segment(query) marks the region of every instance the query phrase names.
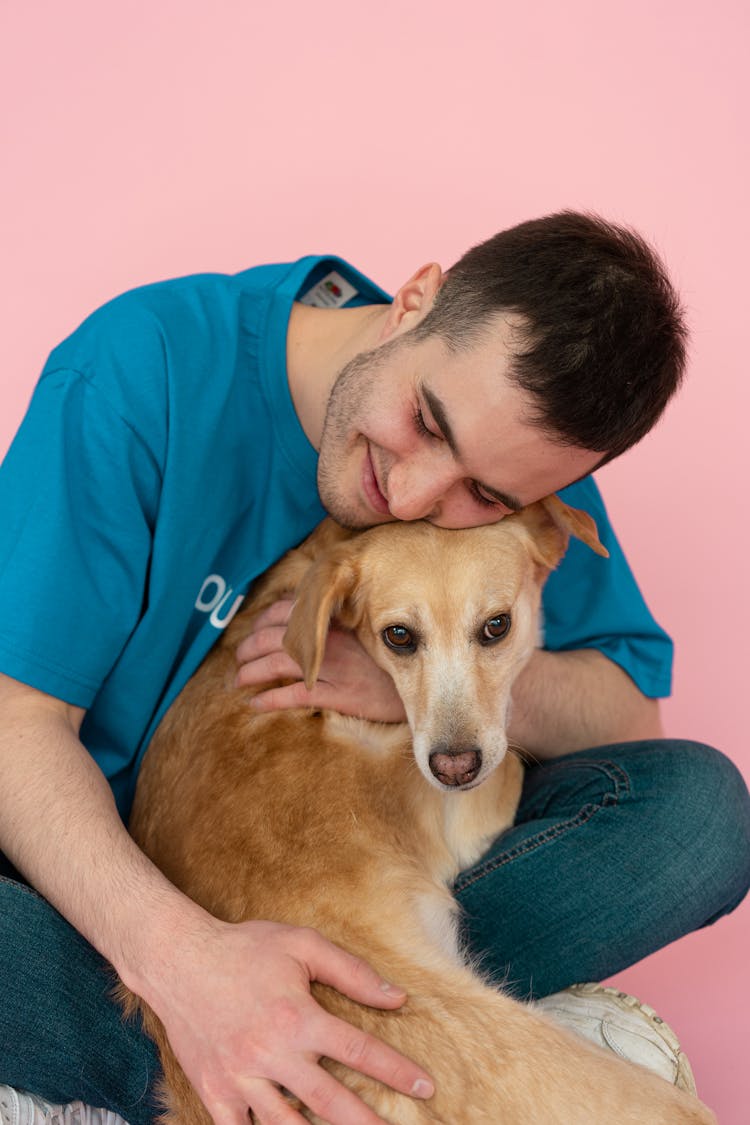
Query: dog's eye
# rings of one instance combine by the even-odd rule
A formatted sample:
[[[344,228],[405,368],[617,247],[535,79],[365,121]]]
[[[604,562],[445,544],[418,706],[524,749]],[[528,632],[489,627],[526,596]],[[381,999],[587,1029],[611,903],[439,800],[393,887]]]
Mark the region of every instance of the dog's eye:
[[[484,645],[492,644],[506,636],[511,626],[511,618],[510,614],[504,613],[493,616],[484,623],[481,634],[481,640]]]
[[[383,640],[388,647],[395,651],[402,652],[413,652],[416,648],[416,642],[411,632],[405,627],[401,625],[392,625],[385,628],[382,633]]]

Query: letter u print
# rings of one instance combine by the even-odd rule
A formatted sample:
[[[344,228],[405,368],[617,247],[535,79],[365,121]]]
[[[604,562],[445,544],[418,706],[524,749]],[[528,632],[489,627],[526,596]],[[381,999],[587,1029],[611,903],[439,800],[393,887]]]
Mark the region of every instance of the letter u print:
[[[243,600],[243,595],[237,595],[230,607],[223,617],[221,615],[222,608],[226,605],[234,592],[232,588],[228,587],[224,595],[212,611],[209,618],[210,623],[217,629],[224,629],[229,623],[238,610]]]

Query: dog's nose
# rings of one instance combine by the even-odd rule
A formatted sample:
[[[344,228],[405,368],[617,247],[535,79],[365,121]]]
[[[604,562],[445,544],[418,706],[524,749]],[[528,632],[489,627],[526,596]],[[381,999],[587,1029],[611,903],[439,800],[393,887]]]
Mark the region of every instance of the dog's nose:
[[[468,784],[475,779],[479,772],[482,762],[482,753],[478,747],[471,747],[467,749],[454,749],[441,747],[430,753],[429,764],[432,773],[442,784],[453,787],[458,787]]]

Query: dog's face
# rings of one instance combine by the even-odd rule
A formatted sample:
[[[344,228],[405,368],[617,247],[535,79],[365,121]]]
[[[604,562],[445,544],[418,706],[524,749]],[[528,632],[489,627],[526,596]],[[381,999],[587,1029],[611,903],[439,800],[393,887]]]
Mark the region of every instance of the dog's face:
[[[441,788],[477,786],[500,762],[507,749],[506,731],[512,682],[533,651],[537,633],[537,613],[541,583],[520,540],[498,524],[468,532],[444,532],[422,524],[418,529],[395,528],[387,543],[366,555],[362,567],[362,618],[357,628],[360,640],[376,662],[390,673],[404,704],[412,734],[415,759],[427,779]]]
[[[546,576],[563,555],[570,532],[586,540],[598,553],[604,553],[590,518],[550,498],[498,523],[465,531],[450,531],[425,523],[383,525],[335,545],[312,565],[301,586],[284,642],[304,669],[309,687],[317,676],[331,617],[353,630],[376,663],[390,674],[405,706],[418,767],[430,783],[442,789],[466,789],[480,784],[501,761],[507,749],[506,733],[513,681],[536,647],[539,596]]]

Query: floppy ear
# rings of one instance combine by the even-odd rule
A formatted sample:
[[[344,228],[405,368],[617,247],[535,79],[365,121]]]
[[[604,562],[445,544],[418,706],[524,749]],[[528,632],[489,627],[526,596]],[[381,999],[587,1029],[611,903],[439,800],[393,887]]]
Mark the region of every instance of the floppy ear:
[[[302,668],[307,689],[311,690],[317,678],[323,657],[330,621],[341,612],[357,586],[358,572],[351,549],[343,546],[312,564],[300,583],[283,640],[284,648]]]
[[[609,553],[599,540],[595,520],[587,513],[569,506],[553,494],[521,510],[518,517],[532,536],[532,551],[538,562],[547,568],[554,569],[565,553],[571,535],[582,541],[601,557],[609,557]]]

